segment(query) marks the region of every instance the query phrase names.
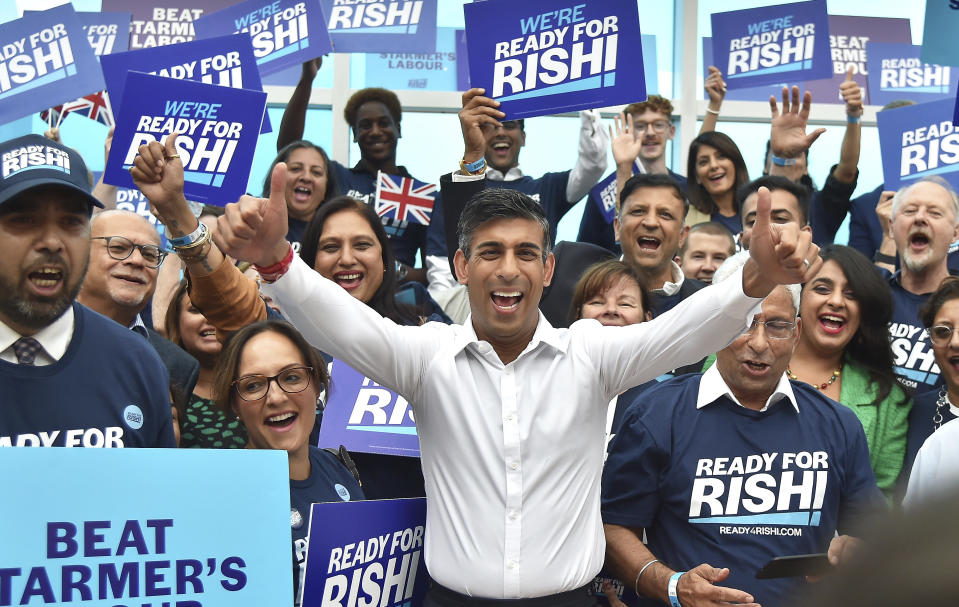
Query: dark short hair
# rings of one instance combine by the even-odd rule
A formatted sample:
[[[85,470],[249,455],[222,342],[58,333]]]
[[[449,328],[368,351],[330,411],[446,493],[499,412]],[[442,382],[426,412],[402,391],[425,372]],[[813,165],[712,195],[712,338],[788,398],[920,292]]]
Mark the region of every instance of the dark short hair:
[[[550,225],[541,204],[522,192],[505,188],[486,188],[473,196],[464,207],[457,224],[458,246],[469,259],[473,237],[477,229],[488,222],[503,219],[525,219],[539,223],[543,230],[543,250],[542,254],[544,263],[551,250],[550,235]]]
[[[739,148],[729,136],[719,131],[703,132],[693,140],[690,145],[687,162],[687,173],[688,177],[687,192],[691,205],[701,212],[710,215],[718,211],[718,207],[704,187],[696,177],[696,160],[699,149],[704,145],[710,146],[732,161],[736,174],[733,186],[734,190],[749,181],[748,170]],[[740,208],[737,204],[736,211],[738,215]]]
[[[360,89],[350,97],[344,109],[344,117],[346,121],[351,127],[355,128],[357,121],[357,115],[361,106],[366,103],[371,102],[382,103],[390,114],[394,122],[399,125],[402,118],[402,110],[401,105],[397,96],[394,92],[387,89],[376,87]]]
[[[859,307],[860,320],[858,329],[846,347],[845,357],[866,369],[871,383],[879,387],[874,403],[878,405],[886,399],[896,384],[893,371],[893,356],[889,340],[888,326],[892,319],[894,302],[889,286],[873,263],[860,252],[850,247],[834,244],[823,247],[820,253],[823,262],[833,261],[838,264]],[[814,319],[805,319],[812,323]]]
[[[681,257],[686,251],[690,241],[690,237],[694,234],[699,233],[715,236],[723,236],[728,238],[729,242],[729,255],[732,256],[736,251],[736,245],[735,238],[727,226],[719,222],[711,221],[698,223],[692,226],[688,232],[685,240],[678,250]]]
[[[323,159],[325,166],[327,183],[323,199],[320,204],[321,206],[326,202],[338,194],[338,185],[332,168],[330,159],[323,148],[308,141],[302,140],[298,140],[288,144],[279,150],[270,167],[266,174],[261,195],[261,197],[266,198],[270,196],[272,173],[275,166],[280,162],[287,162],[292,153],[298,149],[308,148],[317,151]]]
[[[949,276],[944,279],[933,293],[928,298],[920,310],[920,318],[927,329],[934,325],[935,318],[942,306],[950,300],[959,298],[959,277]]]
[[[668,188],[672,190],[674,195],[682,204],[682,217],[685,218],[689,208],[689,202],[681,186],[677,181],[667,174],[640,173],[632,176],[625,184],[620,194],[620,202],[617,214],[621,219],[623,206],[626,200],[636,191],[645,188]]]
[[[234,392],[231,384],[236,378],[245,345],[254,337],[262,333],[273,332],[288,338],[299,352],[305,364],[312,368],[311,383],[319,394],[329,388],[329,377],[326,364],[317,352],[293,326],[286,321],[275,319],[268,319],[245,326],[235,333],[225,343],[216,363],[213,387],[214,397],[216,408],[231,418]]]
[[[648,292],[635,272],[628,264],[616,259],[611,259],[595,263],[587,269],[575,286],[568,317],[570,324],[582,318],[582,306],[592,297],[611,288],[620,280],[625,278],[633,280],[638,285],[644,315],[650,311],[650,306]]]
[[[647,110],[664,114],[665,116],[670,117],[674,109],[672,104],[669,99],[655,94],[650,94],[645,101],[633,103],[626,106],[623,110],[624,117],[631,115],[643,113]]]
[[[771,191],[784,190],[791,194],[797,199],[798,209],[801,215],[799,219],[801,227],[808,224],[809,216],[809,209],[811,193],[809,189],[783,176],[776,176],[766,175],[740,186],[736,193],[736,206],[741,214],[746,199],[761,187],[765,187]]]
[[[395,298],[398,284],[394,254],[387,234],[380,218],[371,206],[348,196],[338,196],[320,206],[307,226],[301,240],[300,258],[312,268],[315,267],[319,241],[326,221],[334,214],[345,211],[354,212],[365,220],[373,232],[381,248],[381,256],[384,267],[384,274],[382,282],[369,301],[365,303],[383,316],[401,324],[415,323],[417,317],[414,312],[397,303]]]

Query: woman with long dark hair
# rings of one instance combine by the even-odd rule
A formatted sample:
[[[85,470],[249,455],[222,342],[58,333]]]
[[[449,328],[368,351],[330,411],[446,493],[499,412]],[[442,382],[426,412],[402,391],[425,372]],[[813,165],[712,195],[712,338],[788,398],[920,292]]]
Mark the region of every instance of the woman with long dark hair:
[[[285,195],[287,206],[289,231],[286,238],[297,247],[301,241],[304,231],[318,208],[338,194],[338,189],[335,175],[330,169],[330,160],[323,148],[308,141],[298,140],[288,144],[279,150],[266,174],[261,195],[267,199],[270,194],[273,168],[281,161],[287,164],[287,177]]]
[[[728,135],[717,131],[703,132],[690,143],[687,164],[687,195],[691,204],[686,220],[686,225],[693,225],[707,221],[715,221],[723,224],[735,235],[742,231],[740,212],[735,200],[735,193],[739,187],[749,181],[748,171],[741,153],[738,147]]]
[[[871,463],[879,488],[891,499],[904,461],[911,400],[898,385],[893,374],[893,357],[888,338],[888,325],[892,318],[892,297],[887,284],[870,260],[853,248],[831,244],[821,250],[824,263],[819,273],[804,285],[800,309],[802,324],[801,338],[787,370],[790,379],[807,382],[827,396],[852,409],[863,424],[870,453]]]

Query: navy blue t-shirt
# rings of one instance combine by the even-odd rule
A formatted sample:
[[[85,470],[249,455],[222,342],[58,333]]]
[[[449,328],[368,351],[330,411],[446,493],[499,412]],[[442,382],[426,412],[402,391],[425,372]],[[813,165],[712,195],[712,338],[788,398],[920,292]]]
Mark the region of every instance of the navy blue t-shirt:
[[[317,503],[366,500],[362,489],[354,476],[336,456],[325,450],[310,446],[309,453],[311,468],[309,477],[304,480],[290,480],[291,520],[291,528],[293,545],[295,602],[298,606],[302,600],[301,594],[300,581],[305,564],[308,547],[308,535],[311,504]]]
[[[542,205],[550,225],[550,241],[555,241],[558,223],[571,207],[570,203],[566,198],[566,189],[570,171],[546,173],[538,178],[524,176],[516,180],[506,181],[486,179],[486,188],[502,188],[515,190],[525,193]],[[444,213],[441,195],[437,192],[430,224],[427,229],[426,255],[448,257],[448,252],[444,223]]]
[[[729,229],[730,233],[735,236],[740,234],[742,231],[742,222],[739,214],[729,217],[725,216],[718,212],[714,212],[710,217],[711,221],[720,223]]]
[[[73,303],[74,332],[64,355],[52,365],[30,366],[0,361],[0,446],[121,447],[176,447],[172,426],[168,372],[155,350],[146,339],[115,322],[79,304]]]
[[[798,403],[798,413],[788,399],[782,399],[763,413],[742,407],[724,396],[700,409],[695,408],[701,375],[688,375],[671,379],[647,390],[630,410],[610,445],[602,482],[602,512],[604,523],[645,529],[651,553],[674,569],[684,572],[703,563],[730,568],[730,576],[721,585],[749,592],[759,604],[775,606],[791,601],[804,582],[802,578],[756,580],[755,573],[773,557],[826,551],[835,531],[850,533],[867,513],[885,505],[872,473],[864,430],[854,413],[800,382],[790,382]],[[659,604],[642,600],[638,604]]]
[[[383,218],[383,223],[391,244],[396,259],[409,266],[416,266],[417,251],[426,251],[426,226],[414,222],[400,221],[390,218]],[[335,161],[331,162],[339,188],[346,195],[370,204],[374,204],[376,189],[376,172],[372,172],[362,159],[351,169]],[[398,167],[400,176],[412,178],[404,167]],[[435,209],[430,222],[436,223]]]
[[[601,204],[596,197],[597,193],[595,187],[589,191],[586,206],[583,213],[576,241],[592,243],[605,248],[618,255],[622,254],[621,247],[616,241],[612,222],[607,222],[606,217],[601,209]],[[668,175],[677,181],[685,193],[687,185],[687,179],[679,174],[667,169]],[[600,183],[612,177],[615,185],[615,170],[611,175],[607,175]]]
[[[935,360],[933,349],[924,325],[919,317],[919,311],[931,294],[914,294],[903,288],[900,282],[900,271],[893,274],[883,271],[888,280],[893,298],[893,317],[889,327],[890,344],[893,355],[894,372],[898,381],[910,395],[923,393],[934,389],[942,383],[940,369]]]

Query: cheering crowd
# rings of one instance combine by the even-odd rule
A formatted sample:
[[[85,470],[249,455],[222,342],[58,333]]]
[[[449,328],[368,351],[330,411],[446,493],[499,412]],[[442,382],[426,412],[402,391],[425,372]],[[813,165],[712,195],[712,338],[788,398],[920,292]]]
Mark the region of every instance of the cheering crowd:
[[[823,130],[807,129],[812,97],[793,86],[773,100],[763,176],[750,180],[741,145],[717,129],[726,88],[720,71],[710,67],[706,121],[689,149],[685,177],[666,167],[666,148],[674,133],[671,102],[656,95],[627,106],[607,127],[595,111],[582,111],[577,163],[537,177],[522,173],[518,156],[527,142],[523,120],[508,120],[481,88],[462,95],[463,158],[442,177],[429,225],[380,217],[374,208],[377,174],[412,177],[396,160],[403,110],[393,92],[375,87],[355,92],[343,111],[362,157],[353,167],[342,165],[302,136],[318,60],[307,63],[282,118],[275,160],[258,194],[196,216],[185,196],[176,134],[141,147],[130,174],[166,232],[168,251],[149,220],[116,207],[116,188],[91,181],[83,159],[52,131],[0,143],[0,403],[0,446],[280,449],[288,452],[295,593],[299,605],[311,502],[427,496],[426,563],[432,581],[425,605],[596,605],[597,595],[613,604],[788,605],[807,596],[804,576],[755,578],[771,558],[825,552],[830,565],[845,565],[870,550],[864,532],[872,518],[919,508],[959,483],[954,419],[959,413],[959,287],[951,245],[959,240],[959,197],[945,180],[927,176],[893,193],[882,188],[853,200],[860,172],[872,182],[879,167],[859,167],[862,95],[850,74],[839,90],[848,118],[837,162],[825,177],[807,174],[807,154]],[[421,458],[319,449],[317,443],[334,358],[411,402],[421,449]],[[559,219],[588,194],[577,242],[555,242]],[[847,214],[852,216],[849,247],[832,243]],[[596,184],[605,182],[616,203],[606,216]],[[609,146],[617,166],[606,171]]]

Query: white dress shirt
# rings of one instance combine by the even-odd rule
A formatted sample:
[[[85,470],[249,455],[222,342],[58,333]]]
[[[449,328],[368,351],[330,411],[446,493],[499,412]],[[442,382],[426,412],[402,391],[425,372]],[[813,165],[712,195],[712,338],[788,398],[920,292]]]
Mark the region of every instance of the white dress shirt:
[[[541,314],[531,342],[515,361],[504,365],[490,344],[477,338],[470,318],[464,325],[427,324],[416,328],[396,325],[309,268],[301,259],[295,257],[290,271],[274,283],[262,286],[310,343],[406,398],[412,404],[417,424],[428,506],[425,540],[425,562],[435,581],[465,595],[497,599],[545,596],[581,587],[598,573],[604,561],[605,544],[600,511],[600,487],[607,403],[618,393],[726,346],[760,310],[761,301],[743,294],[741,274],[700,291],[655,320],[624,327],[605,327],[595,320],[580,320],[568,329],[553,329]]]
[[[74,314],[72,304],[58,319],[31,336],[41,344],[41,349],[37,353],[34,362],[34,366],[44,366],[52,364],[59,360],[65,353],[73,336],[74,324]],[[18,364],[18,359],[12,345],[23,336],[4,323],[0,320],[0,359],[11,363]]]

